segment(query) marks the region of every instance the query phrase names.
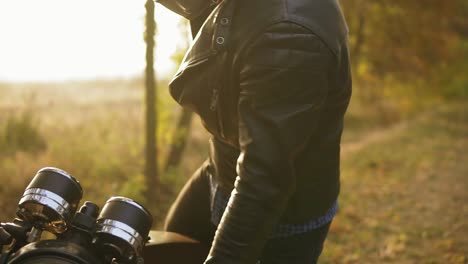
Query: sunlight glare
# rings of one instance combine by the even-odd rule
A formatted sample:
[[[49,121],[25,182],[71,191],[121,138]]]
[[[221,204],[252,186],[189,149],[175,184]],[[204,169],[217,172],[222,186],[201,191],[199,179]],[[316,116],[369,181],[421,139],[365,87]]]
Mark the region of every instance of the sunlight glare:
[[[145,10],[144,5],[145,1],[113,0],[83,0],[78,2],[69,0],[22,0],[18,1],[6,0],[0,0],[0,81],[47,81],[80,79],[133,77],[143,73],[145,65],[145,44],[143,39]],[[156,14],[158,25],[158,31],[155,67],[158,75],[170,75],[176,67],[171,58],[177,47],[179,42],[184,40],[178,30],[179,17],[161,6],[156,4]]]

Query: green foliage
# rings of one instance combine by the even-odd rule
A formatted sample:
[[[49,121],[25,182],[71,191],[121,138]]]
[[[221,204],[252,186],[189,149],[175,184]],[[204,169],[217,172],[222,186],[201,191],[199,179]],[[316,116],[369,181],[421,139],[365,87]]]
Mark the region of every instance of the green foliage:
[[[363,62],[367,64],[371,74],[385,75],[390,73],[412,78],[413,75],[429,75],[434,68],[453,59],[457,55],[456,48],[461,36],[457,30],[458,18],[463,16],[457,13],[463,2],[459,0],[449,1],[440,1],[436,0],[424,1],[420,0],[412,1],[401,0],[389,1],[379,1],[358,0],[354,1],[342,1],[350,29],[351,54],[356,65]]]
[[[10,155],[19,151],[31,153],[36,153],[43,151],[48,147],[45,139],[41,133],[39,127],[39,121],[35,117],[31,111],[26,111],[20,114],[9,116],[3,129],[0,140],[0,153]]]
[[[466,40],[462,42],[461,41],[459,50],[458,59],[453,62],[445,67],[441,72],[439,82],[439,86],[443,96],[450,99],[464,99],[468,98],[468,76],[467,72],[468,66],[468,40]]]
[[[129,177],[129,178],[123,185],[119,193],[120,196],[128,197],[132,197],[132,199],[137,201],[142,204],[147,204],[147,201],[143,194],[144,194],[148,187],[145,183],[145,178],[143,174],[139,174]]]
[[[467,90],[467,78],[466,71],[468,60],[466,45],[468,33],[468,24],[465,19],[468,12],[468,6],[466,2],[461,0],[447,1],[439,1],[435,0],[425,1],[420,0],[412,1],[399,0],[393,1],[378,1],[357,0],[353,1],[340,1],[343,6],[350,30],[350,51],[353,65],[354,93],[351,104],[352,109],[358,105],[364,105],[357,114],[365,117],[373,114],[373,118],[380,118],[385,123],[397,122],[423,109],[438,104],[440,100],[466,98]]]

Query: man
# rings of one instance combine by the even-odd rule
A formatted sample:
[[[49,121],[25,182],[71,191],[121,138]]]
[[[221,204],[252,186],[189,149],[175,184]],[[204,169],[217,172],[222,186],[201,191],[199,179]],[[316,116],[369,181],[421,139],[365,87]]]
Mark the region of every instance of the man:
[[[339,159],[343,117],[351,97],[351,82],[346,23],[336,0],[227,0],[215,2],[208,0],[160,0],[162,4],[190,20],[193,32],[198,32],[177,73],[170,84],[171,95],[182,105],[199,114],[205,127],[211,134],[209,159],[192,177],[181,192],[167,217],[166,230],[188,235],[212,246],[205,264],[270,263],[317,263],[329,226],[337,210],[337,199],[339,191]]]

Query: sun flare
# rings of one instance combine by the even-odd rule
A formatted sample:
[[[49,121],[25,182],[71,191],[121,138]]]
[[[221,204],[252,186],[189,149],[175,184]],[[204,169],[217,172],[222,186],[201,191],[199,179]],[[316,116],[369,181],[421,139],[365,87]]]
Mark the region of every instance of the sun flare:
[[[0,81],[47,81],[77,79],[110,78],[129,77],[142,74],[145,64],[145,44],[143,39],[145,10],[144,5],[145,1],[111,0],[83,0],[78,2],[69,0],[25,0],[21,1],[0,1]],[[156,70],[159,75],[170,75],[176,66],[171,57],[183,38],[179,31],[180,18],[160,5],[156,5],[156,18],[158,25],[158,30],[156,54]]]

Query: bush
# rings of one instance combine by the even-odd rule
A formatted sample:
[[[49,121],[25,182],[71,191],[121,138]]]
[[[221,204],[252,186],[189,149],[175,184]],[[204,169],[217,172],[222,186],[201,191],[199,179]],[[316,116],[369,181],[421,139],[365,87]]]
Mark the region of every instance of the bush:
[[[4,155],[10,155],[19,151],[31,153],[35,154],[46,149],[47,147],[46,141],[40,132],[39,127],[39,122],[30,111],[26,111],[18,115],[11,115],[7,120],[0,138],[0,153]]]

